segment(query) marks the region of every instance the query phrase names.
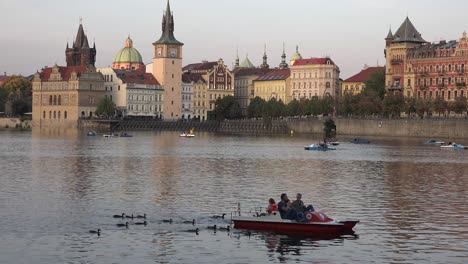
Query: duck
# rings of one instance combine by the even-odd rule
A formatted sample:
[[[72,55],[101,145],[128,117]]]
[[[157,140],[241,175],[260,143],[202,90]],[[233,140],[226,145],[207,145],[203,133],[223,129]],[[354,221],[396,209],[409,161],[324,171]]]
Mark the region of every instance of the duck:
[[[113,218],[124,218],[125,216],[125,214],[123,213],[120,215],[114,215]]]
[[[143,221],[145,222],[136,222],[133,224],[138,225],[145,225],[146,226],[147,225],[147,221]]]
[[[192,219],[192,221],[184,221],[181,223],[186,224],[190,224],[195,225],[195,221],[196,223],[195,219]]]
[[[137,215],[136,218],[142,219],[146,219],[146,214],[142,214],[144,215]]]
[[[164,223],[173,223],[173,220],[171,219],[165,219],[161,221]]]
[[[100,236],[100,231],[102,230],[98,229],[96,230],[90,230],[89,233],[94,234],[98,234],[96,235]]]
[[[124,227],[128,228],[128,224],[130,223],[126,222],[125,224],[121,223],[116,224],[117,227]]]
[[[230,232],[231,228],[229,225],[225,227],[219,227],[218,230]]]
[[[212,225],[214,226],[208,226],[207,229],[208,229],[216,231],[217,229],[217,225]]]
[[[183,232],[194,233],[197,235],[199,235],[199,230],[200,232],[199,228],[195,228],[197,229],[186,230]]]
[[[213,215],[212,218],[219,219],[224,219],[226,214],[224,213],[221,215]]]
[[[127,215],[125,217],[127,218],[134,219],[134,215],[132,214],[131,216]]]

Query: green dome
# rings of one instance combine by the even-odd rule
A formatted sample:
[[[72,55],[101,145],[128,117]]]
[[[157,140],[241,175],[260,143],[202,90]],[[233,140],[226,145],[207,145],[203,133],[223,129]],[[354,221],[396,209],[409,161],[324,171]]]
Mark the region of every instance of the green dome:
[[[298,46],[296,46],[296,51],[293,55],[291,59],[291,61],[299,60],[303,58],[302,57],[298,50]]]
[[[251,61],[249,60],[248,55],[246,57],[240,65],[241,68],[255,68],[255,67]]]
[[[137,49],[133,48],[133,44],[132,40],[128,37],[125,44],[125,47],[120,50],[116,55],[114,61],[114,63],[143,63],[142,57],[141,56]]]

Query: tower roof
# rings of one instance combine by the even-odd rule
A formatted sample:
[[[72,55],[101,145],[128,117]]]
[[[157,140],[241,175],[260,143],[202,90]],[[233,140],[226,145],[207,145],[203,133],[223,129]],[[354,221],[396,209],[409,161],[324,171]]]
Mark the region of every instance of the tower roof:
[[[125,47],[120,50],[116,55],[114,61],[114,63],[138,63],[143,64],[142,57],[138,50],[133,47],[133,41],[128,37],[125,43]]]
[[[171,13],[169,0],[168,0],[166,10],[164,16],[163,14],[162,29],[162,35],[159,40],[153,43],[153,45],[158,44],[166,44],[179,45],[184,45],[175,38],[174,33],[174,23],[173,14]]]
[[[255,67],[251,61],[249,59],[247,55],[246,57],[240,65],[239,67],[244,68],[255,68]]]
[[[427,42],[421,37],[421,35],[414,26],[408,17],[407,16],[405,20],[403,23],[393,36],[394,37],[393,42],[395,43],[404,42],[419,43],[423,43]]]
[[[87,37],[84,31],[82,23],[80,21],[80,24],[78,30],[73,46],[73,48],[81,48],[85,47],[89,48],[89,45]]]
[[[387,36],[386,39],[393,39],[394,38],[393,34],[391,30],[391,28],[390,28]]]

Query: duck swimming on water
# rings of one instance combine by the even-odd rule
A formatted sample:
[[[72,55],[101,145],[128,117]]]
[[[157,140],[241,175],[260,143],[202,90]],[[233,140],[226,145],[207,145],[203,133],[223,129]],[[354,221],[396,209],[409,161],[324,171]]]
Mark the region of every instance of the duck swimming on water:
[[[127,215],[125,217],[130,219],[134,219],[134,215],[132,214],[131,216]]]
[[[90,230],[89,233],[94,234],[98,234],[96,235],[100,236],[100,231],[102,230],[98,229],[96,230]]]
[[[231,228],[229,225],[225,227],[219,227],[218,230],[230,232]]]
[[[142,219],[146,219],[146,214],[142,214],[144,215],[137,215],[136,218]]]
[[[116,224],[117,227],[124,227],[128,228],[128,224],[130,223],[126,222],[125,224],[121,223]]]
[[[164,223],[173,223],[173,220],[171,219],[165,219],[161,221]]]
[[[212,225],[214,226],[208,226],[207,229],[208,229],[216,231],[217,229],[217,225]]]
[[[138,225],[145,225],[146,227],[147,223],[146,221],[143,222],[136,222],[133,224]]]
[[[186,224],[190,224],[195,225],[195,221],[196,223],[195,219],[192,219],[192,221],[184,221],[181,223]]]
[[[120,215],[114,215],[113,218],[124,218],[125,216],[125,214],[123,213]]]
[[[219,219],[224,219],[226,214],[224,213],[221,215],[213,215],[212,218]]]

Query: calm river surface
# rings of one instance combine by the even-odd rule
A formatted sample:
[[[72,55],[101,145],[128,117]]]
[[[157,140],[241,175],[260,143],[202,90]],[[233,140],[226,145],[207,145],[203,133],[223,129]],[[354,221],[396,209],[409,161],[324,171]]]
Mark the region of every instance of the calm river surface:
[[[468,263],[468,151],[453,151],[422,145],[420,140],[407,141],[375,139],[371,145],[340,144],[338,150],[324,153],[303,151],[303,146],[314,142],[311,138],[227,136],[201,133],[192,139],[181,139],[176,132],[135,132],[133,138],[86,137],[84,132],[73,135],[0,132],[0,263],[36,263],[40,264],[71,263]],[[226,225],[230,221],[213,219],[212,215],[234,211],[240,201],[243,210],[265,205],[270,196],[277,200],[283,191],[294,197],[296,192],[302,192],[304,201],[336,218],[357,218],[362,221],[355,228],[356,235],[327,240],[292,237],[270,233],[234,231],[230,233],[205,229],[210,225]],[[116,227],[122,221],[111,216],[120,213],[148,214],[148,226],[129,225],[129,229]],[[180,222],[196,219],[199,235],[187,231],[195,227]],[[90,234],[89,229],[102,229],[101,237]],[[161,222],[170,218],[174,220],[173,224]]]

